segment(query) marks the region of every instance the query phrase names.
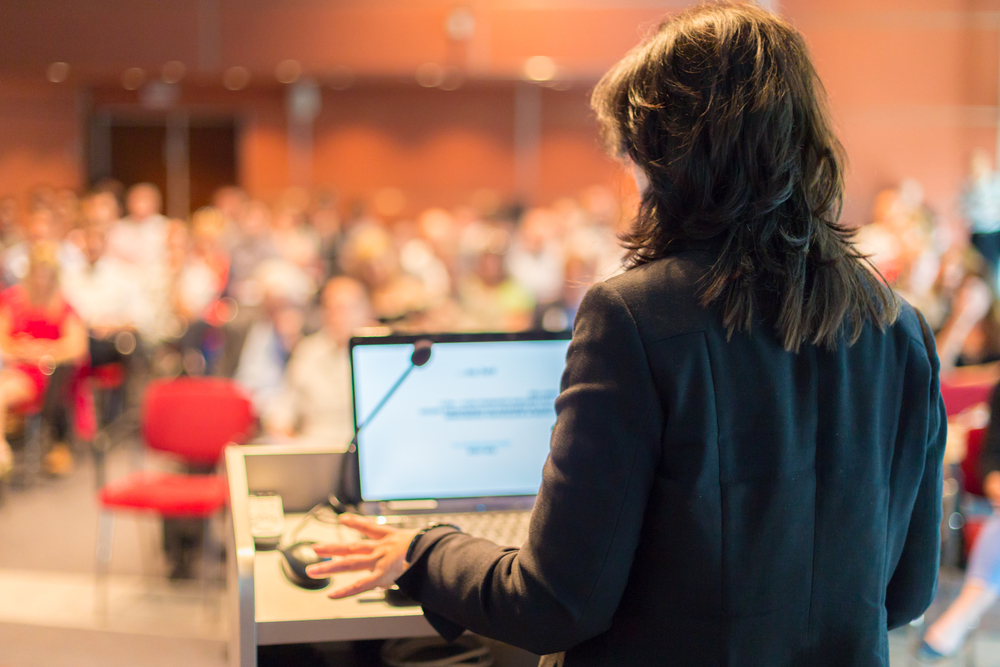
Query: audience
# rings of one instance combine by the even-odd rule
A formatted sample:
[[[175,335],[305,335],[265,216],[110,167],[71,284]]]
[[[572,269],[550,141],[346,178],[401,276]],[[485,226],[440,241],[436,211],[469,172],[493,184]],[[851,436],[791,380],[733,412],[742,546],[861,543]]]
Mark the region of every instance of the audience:
[[[87,333],[80,319],[62,296],[59,286],[59,268],[58,245],[44,240],[31,247],[28,270],[22,283],[7,289],[0,300],[0,352],[3,358],[3,367],[0,371],[0,466],[8,469],[11,458],[6,428],[11,410],[39,401],[44,395],[54,371],[63,364],[78,365],[85,361],[87,353]],[[58,473],[66,472],[71,464],[71,454],[63,444],[48,452],[47,463],[52,471]]]
[[[350,367],[347,345],[352,333],[373,323],[371,307],[364,287],[356,280],[345,277],[334,277],[325,285],[321,297],[323,317],[322,329],[298,342],[289,360],[282,389],[263,413],[265,429],[268,433],[289,437],[296,436],[311,442],[347,445],[353,435],[353,404],[350,389]]]

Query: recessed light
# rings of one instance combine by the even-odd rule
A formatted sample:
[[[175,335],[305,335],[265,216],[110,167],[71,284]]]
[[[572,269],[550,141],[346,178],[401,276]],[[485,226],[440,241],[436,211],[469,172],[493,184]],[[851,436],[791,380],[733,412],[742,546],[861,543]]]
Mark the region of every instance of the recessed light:
[[[46,75],[48,80],[53,83],[61,83],[65,81],[68,76],[69,70],[69,65],[64,62],[53,62],[47,67]]]
[[[139,88],[145,80],[146,74],[142,68],[136,67],[126,69],[122,76],[122,86],[127,90],[135,90]]]
[[[415,76],[417,83],[421,86],[427,88],[432,88],[440,86],[445,76],[445,69],[440,64],[432,62],[428,62],[419,66],[416,71]]]
[[[299,79],[302,73],[302,66],[297,60],[291,59],[287,59],[278,64],[275,71],[275,77],[280,83],[287,84],[293,83]]]
[[[178,83],[184,76],[186,72],[186,68],[183,62],[175,60],[164,63],[161,72],[161,78],[163,82],[170,84]]]
[[[524,69],[524,73],[525,77],[533,81],[541,82],[550,80],[557,74],[557,67],[554,61],[550,58],[546,56],[534,56],[525,60]]]

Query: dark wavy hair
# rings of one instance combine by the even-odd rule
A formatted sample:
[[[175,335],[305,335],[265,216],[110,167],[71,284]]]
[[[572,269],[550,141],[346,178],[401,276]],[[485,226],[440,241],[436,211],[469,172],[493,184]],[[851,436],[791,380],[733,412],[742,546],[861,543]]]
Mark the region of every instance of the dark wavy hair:
[[[705,278],[699,297],[705,306],[717,302],[730,337],[734,330],[749,331],[757,314],[770,316],[785,349],[795,352],[806,342],[833,348],[844,334],[853,345],[867,320],[883,329],[897,318],[900,304],[884,280],[852,243],[852,232],[839,222],[843,197],[843,150],[832,129],[822,88],[801,35],[777,16],[751,4],[700,5],[668,20],[605,75],[593,91],[592,104],[610,151],[633,161],[649,179],[632,228],[622,236],[628,269],[664,257],[681,241],[702,241],[718,247],[719,257]]]

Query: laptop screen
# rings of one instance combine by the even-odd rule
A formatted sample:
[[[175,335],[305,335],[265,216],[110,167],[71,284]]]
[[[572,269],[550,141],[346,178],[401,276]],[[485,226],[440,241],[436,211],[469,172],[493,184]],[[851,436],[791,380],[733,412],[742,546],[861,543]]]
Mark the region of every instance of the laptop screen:
[[[569,333],[561,334],[481,334],[392,337],[379,339],[352,339],[351,356],[356,425],[365,420],[409,365],[416,339],[434,340],[430,359],[424,366],[416,367],[358,437],[360,495],[365,502],[393,500],[465,498],[536,495],[556,416],[554,408],[569,343]]]

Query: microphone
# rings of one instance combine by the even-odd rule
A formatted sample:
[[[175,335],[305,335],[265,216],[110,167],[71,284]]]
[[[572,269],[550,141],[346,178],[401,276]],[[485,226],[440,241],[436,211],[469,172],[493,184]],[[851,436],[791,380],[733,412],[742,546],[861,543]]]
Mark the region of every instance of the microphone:
[[[338,493],[344,495],[348,480],[357,478],[353,467],[358,465],[357,446],[360,433],[376,416],[403,383],[414,368],[426,365],[431,358],[433,342],[429,339],[420,339],[415,342],[413,351],[410,358],[410,364],[379,402],[365,420],[356,427],[354,435],[350,442],[342,465]],[[336,495],[331,494],[327,501],[337,514],[343,513],[350,510]],[[350,497],[360,500],[360,493],[351,488]],[[348,462],[352,469],[348,471]]]

